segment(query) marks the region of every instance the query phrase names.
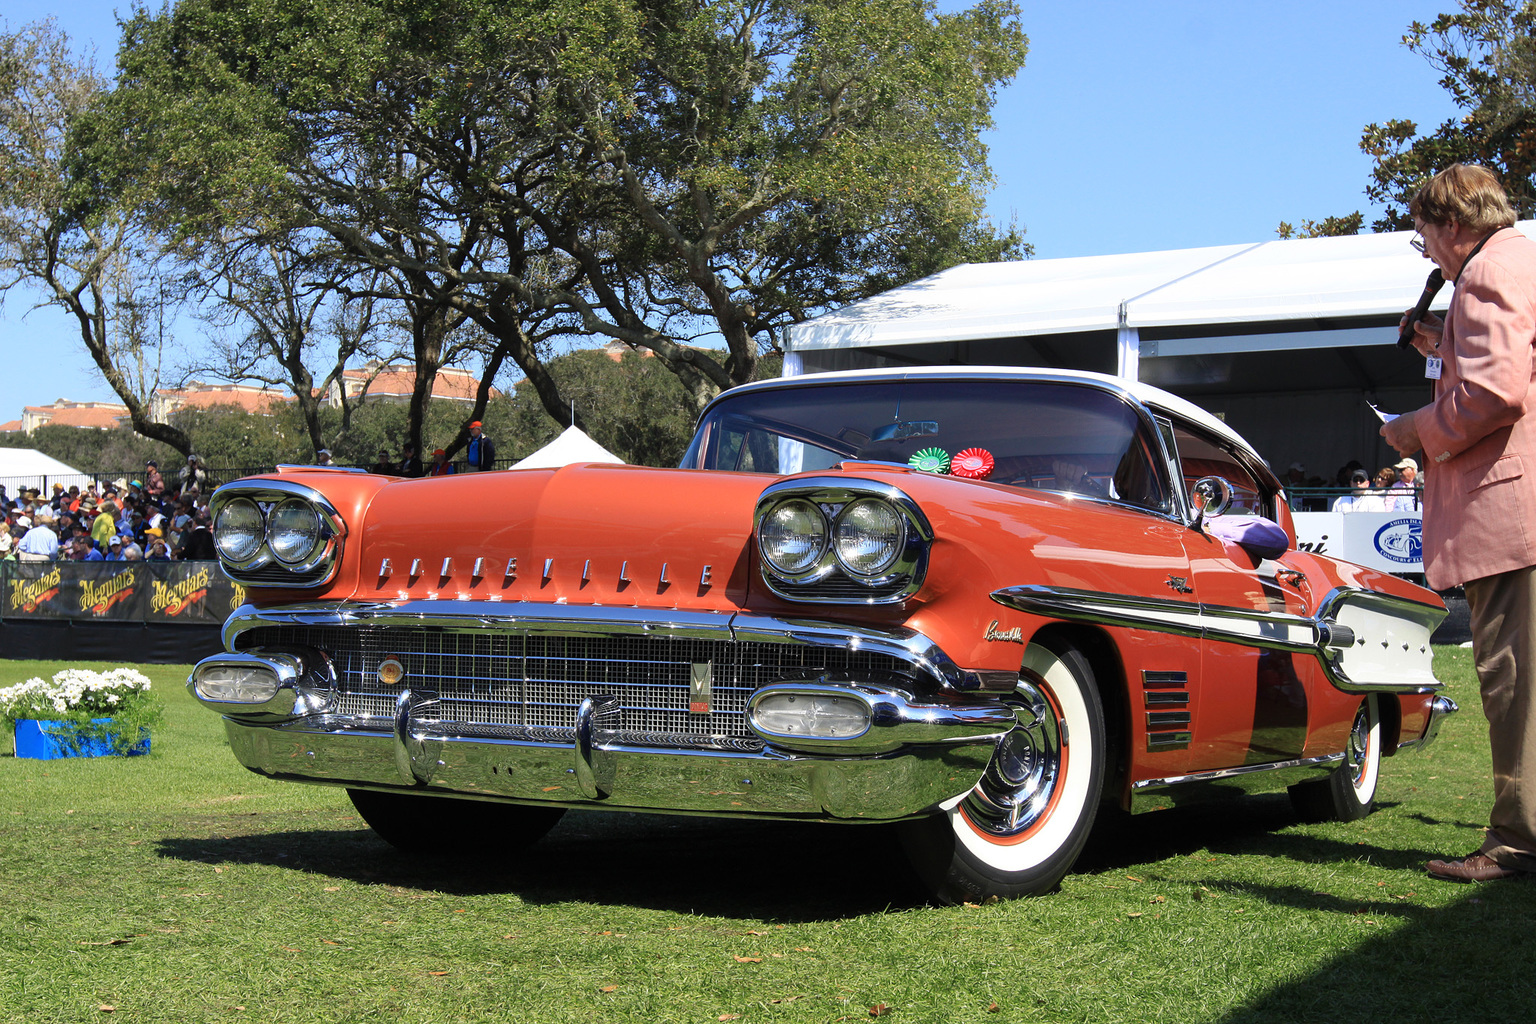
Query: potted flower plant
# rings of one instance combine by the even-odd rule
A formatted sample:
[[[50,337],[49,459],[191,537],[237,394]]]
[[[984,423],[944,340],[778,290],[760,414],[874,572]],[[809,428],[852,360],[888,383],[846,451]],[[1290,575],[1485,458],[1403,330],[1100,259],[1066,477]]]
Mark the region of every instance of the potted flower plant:
[[[50,682],[36,677],[0,690],[0,721],[14,726],[16,756],[43,759],[78,756],[130,755],[149,751],[149,728],[160,720],[164,707],[150,691],[150,679],[130,667],[101,672],[71,668],[55,674]]]

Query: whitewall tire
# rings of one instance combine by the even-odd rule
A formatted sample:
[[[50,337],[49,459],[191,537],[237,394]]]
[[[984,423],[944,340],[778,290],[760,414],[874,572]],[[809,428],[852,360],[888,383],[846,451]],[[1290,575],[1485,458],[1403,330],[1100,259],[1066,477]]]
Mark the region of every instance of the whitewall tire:
[[[1107,754],[1102,703],[1088,659],[1070,642],[1056,638],[1032,643],[1025,652],[1018,686],[1010,699],[1020,722],[1000,744],[980,784],[947,812],[903,825],[903,843],[918,874],[935,899],[953,903],[1045,893],[1055,888],[1077,858],[1091,828],[1101,795]]]

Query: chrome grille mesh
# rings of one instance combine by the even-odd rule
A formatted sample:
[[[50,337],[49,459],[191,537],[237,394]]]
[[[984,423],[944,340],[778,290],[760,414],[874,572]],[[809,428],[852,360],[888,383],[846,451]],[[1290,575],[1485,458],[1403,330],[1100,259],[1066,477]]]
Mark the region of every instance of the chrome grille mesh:
[[[438,704],[421,709],[418,717],[450,723],[465,734],[512,735],[564,743],[574,737],[576,709],[586,697],[616,696],[621,708],[615,727],[620,742],[650,745],[756,750],[761,744],[746,726],[745,709],[750,694],[764,684],[826,671],[843,678],[895,679],[912,676],[911,666],[890,655],[802,645],[663,636],[559,635],[420,627],[281,626],[256,627],[238,635],[237,650],[265,647],[316,647],[331,657],[340,687],[338,713],[350,717],[391,719],[399,689],[436,692]],[[711,710],[706,715],[689,712],[691,666],[707,662],[713,667]],[[385,687],[377,678],[379,664],[390,655],[400,659],[407,673],[399,687]]]

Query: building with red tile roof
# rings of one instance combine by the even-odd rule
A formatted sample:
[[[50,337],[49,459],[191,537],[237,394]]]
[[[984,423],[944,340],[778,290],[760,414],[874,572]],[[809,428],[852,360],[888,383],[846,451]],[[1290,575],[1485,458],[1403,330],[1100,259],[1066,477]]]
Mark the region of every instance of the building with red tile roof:
[[[234,405],[253,413],[264,414],[270,412],[273,404],[292,401],[291,395],[278,389],[246,384],[208,384],[194,381],[183,389],[158,389],[152,399],[150,412],[153,419],[163,422],[173,413],[184,408],[204,409],[222,405]]]
[[[375,362],[364,365],[362,369],[344,371],[341,385],[333,383],[329,396],[330,405],[340,406],[339,387],[344,386],[349,399],[361,397],[365,399],[403,403],[410,401],[415,381],[415,367],[410,363],[381,366]],[[453,367],[441,367],[433,382],[432,397],[472,405],[481,381],[467,371]],[[492,387],[489,396],[494,397],[500,393]]]
[[[60,398],[50,405],[24,407],[19,429],[26,433],[30,433],[39,427],[50,424],[79,427],[89,427],[105,430],[112,429],[127,422],[129,417],[127,406],[121,404],[100,402],[76,402]]]

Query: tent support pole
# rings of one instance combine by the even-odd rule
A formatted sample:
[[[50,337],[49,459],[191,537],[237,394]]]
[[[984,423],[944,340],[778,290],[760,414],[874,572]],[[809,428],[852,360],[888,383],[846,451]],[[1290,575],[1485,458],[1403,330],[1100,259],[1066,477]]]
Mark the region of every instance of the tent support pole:
[[[1122,324],[1117,328],[1117,376],[1129,380],[1138,380],[1140,345],[1138,329]]]

